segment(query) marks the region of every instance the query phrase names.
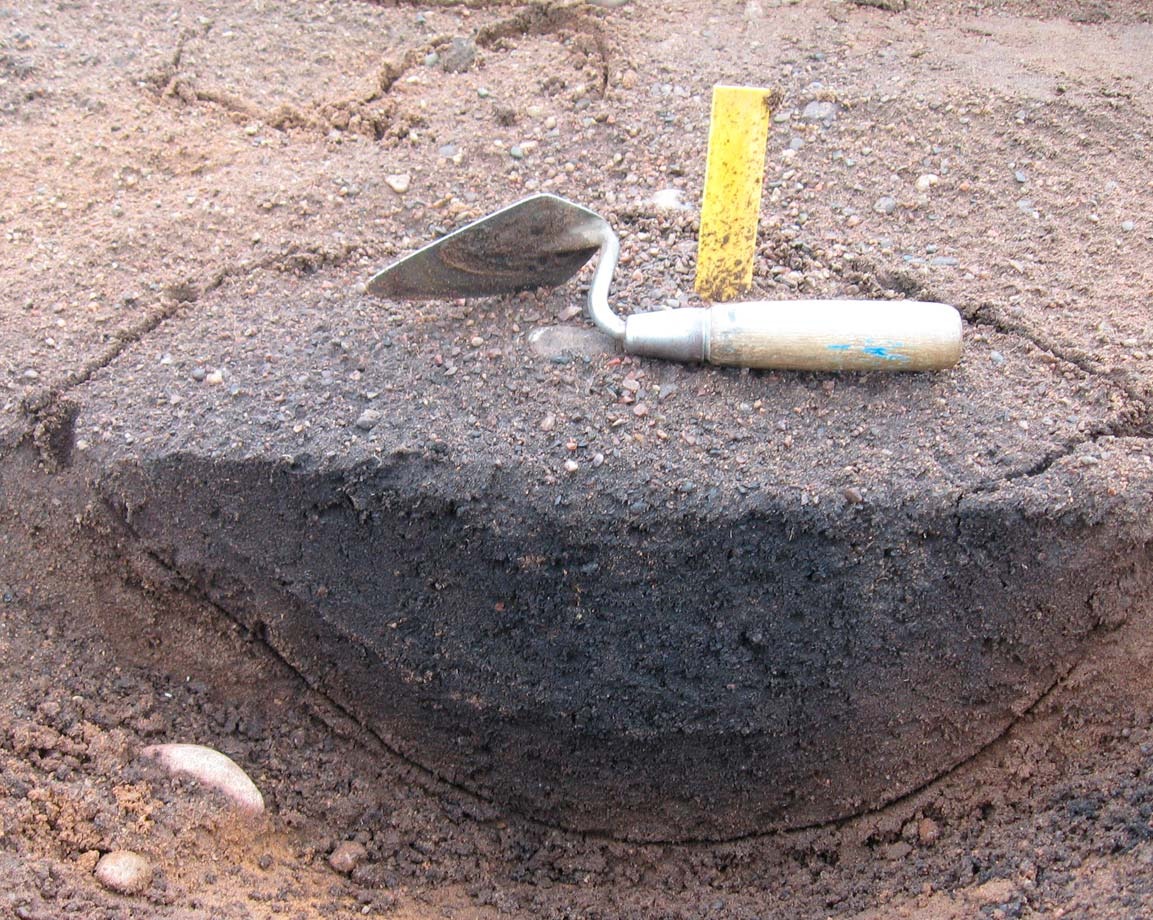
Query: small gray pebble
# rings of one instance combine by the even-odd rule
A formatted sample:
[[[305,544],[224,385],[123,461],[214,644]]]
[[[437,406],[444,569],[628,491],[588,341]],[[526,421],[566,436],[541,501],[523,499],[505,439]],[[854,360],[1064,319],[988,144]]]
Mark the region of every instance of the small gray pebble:
[[[1121,228],[1123,232],[1132,232],[1135,228],[1135,223],[1130,220],[1126,220],[1121,223]]]
[[[802,112],[801,118],[805,121],[812,122],[822,122],[834,119],[837,113],[837,107],[835,103],[828,101],[813,100],[806,105]]]
[[[522,147],[518,145],[515,145],[510,148],[510,154],[513,159],[519,160],[524,158],[524,151]]]
[[[598,330],[579,326],[558,325],[535,329],[529,335],[529,344],[534,353],[541,357],[554,361],[561,358],[584,357],[592,358],[600,355],[617,353],[619,349],[616,341]]]
[[[874,207],[874,211],[883,214],[891,214],[895,211],[897,204],[895,198],[888,196],[884,196],[876,200]]]
[[[475,42],[470,39],[460,38],[454,38],[449,46],[440,53],[440,66],[447,73],[462,73],[468,71],[474,64],[477,52]]]
[[[1024,184],[1028,182],[1028,178],[1026,174],[1020,170],[1014,171],[1014,177],[1017,182],[1021,184]]]
[[[207,375],[206,370],[202,367],[197,367],[192,370],[191,375],[194,380],[200,382],[204,381]]]
[[[1005,359],[1003,355],[998,351],[994,350],[995,351],[991,351],[989,357],[992,362],[999,365],[1004,363]]]
[[[365,409],[356,420],[355,424],[357,428],[365,431],[369,431],[377,425],[381,418],[381,414],[378,410],[372,409]]]

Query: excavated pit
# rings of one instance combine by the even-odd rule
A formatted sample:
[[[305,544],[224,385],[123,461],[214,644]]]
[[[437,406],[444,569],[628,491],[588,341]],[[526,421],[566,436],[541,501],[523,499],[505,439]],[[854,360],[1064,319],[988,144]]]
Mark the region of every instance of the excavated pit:
[[[684,368],[599,355],[554,363],[532,354],[525,319],[547,317],[549,304],[523,297],[512,314],[483,313],[486,344],[476,345],[469,308],[407,315],[384,326],[377,306],[333,293],[293,301],[273,274],[247,290],[242,307],[226,284],[197,315],[173,320],[72,393],[81,409],[68,423],[73,452],[57,458],[94,498],[92,521],[121,533],[125,554],[157,563],[267,641],[298,672],[404,756],[459,787],[550,824],[638,840],[715,840],[830,821],[879,806],[932,780],[995,739],[1083,654],[1096,633],[1122,623],[1149,592],[1142,571],[1152,477],[1146,440],[1122,436],[1134,413],[1122,391],[1015,338],[972,328],[961,368],[941,375],[781,375]],[[223,384],[200,381],[196,368],[222,369]]]

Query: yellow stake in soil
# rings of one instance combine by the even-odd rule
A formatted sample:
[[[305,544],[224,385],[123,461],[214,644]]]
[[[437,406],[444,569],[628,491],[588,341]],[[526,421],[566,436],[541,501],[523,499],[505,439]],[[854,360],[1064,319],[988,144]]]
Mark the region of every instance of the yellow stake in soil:
[[[699,240],[695,289],[702,298],[712,301],[727,301],[748,290],[751,285],[770,114],[780,97],[773,89],[719,85],[714,87]]]

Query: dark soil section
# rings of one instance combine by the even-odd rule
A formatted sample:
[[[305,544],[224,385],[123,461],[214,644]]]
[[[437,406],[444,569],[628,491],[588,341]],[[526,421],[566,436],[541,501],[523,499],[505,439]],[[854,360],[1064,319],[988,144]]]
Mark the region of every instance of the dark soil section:
[[[1123,577],[1144,557],[1149,472],[1139,440],[1106,446],[1142,418],[1123,390],[1016,338],[972,330],[962,367],[940,375],[797,375],[703,370],[606,355],[564,355],[560,364],[532,352],[528,333],[565,302],[565,292],[453,306],[382,306],[355,293],[357,273],[327,270],[309,274],[315,294],[301,296],[294,274],[269,272],[219,284],[189,316],[175,318],[72,393],[80,411],[66,414],[74,462],[130,534],[125,552],[145,552],[268,642],[304,676],[414,762],[477,794],[555,825],[637,839],[721,839],[846,817],[915,789],[987,745],[1075,662],[1096,629],[1122,621],[1144,590]],[[1101,458],[1132,482],[1123,494],[1100,483]],[[44,429],[44,457],[69,438]]]
[[[178,455],[122,472],[100,486],[140,546],[277,649],[310,682],[343,704],[397,750],[450,781],[549,823],[641,839],[722,838],[828,821],[879,806],[939,775],[995,738],[1075,661],[1096,629],[1118,625],[1149,591],[1144,578],[1128,578],[1146,556],[1089,508],[1022,508],[1018,491],[1003,494],[838,516],[763,501],[744,514],[587,515],[523,502],[515,475],[492,476],[487,488],[461,496],[442,462],[415,456],[339,472],[254,463],[231,464]]]
[[[766,917],[953,920],[1002,912],[1005,917],[1134,917],[1153,908],[1150,755],[1153,745],[1145,666],[1153,633],[1143,612],[1093,645],[1093,653],[990,748],[944,779],[876,813],[823,827],[709,845],[632,844],[560,832],[520,818],[437,781],[395,757],[275,658],[265,644],[196,600],[169,571],[140,557],[125,571],[133,547],[99,524],[108,516],[65,476],[48,479],[23,452],[0,470],[0,507],[10,524],[0,541],[0,570],[21,586],[4,588],[0,670],[7,705],[0,723],[0,867],[8,881],[0,909],[15,917],[139,917],[354,916],[574,917]],[[268,822],[241,825],[196,785],[159,776],[138,758],[146,744],[176,739],[206,742],[236,758],[258,782],[271,809]],[[100,852],[123,847],[148,854],[157,871],[150,889],[127,902],[94,886],[90,870]],[[367,855],[349,877],[332,871],[326,857],[341,839],[362,842]]]

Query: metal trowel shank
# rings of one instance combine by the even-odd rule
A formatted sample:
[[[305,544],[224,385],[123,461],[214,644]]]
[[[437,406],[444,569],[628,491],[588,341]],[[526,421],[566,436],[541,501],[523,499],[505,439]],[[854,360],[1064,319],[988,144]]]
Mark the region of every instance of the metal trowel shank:
[[[608,224],[594,212],[554,195],[542,194],[529,197],[472,223],[424,247],[378,273],[368,282],[368,291],[375,295],[397,299],[425,299],[494,296],[545,286],[556,286],[570,279],[599,250],[606,234],[612,235]]]

